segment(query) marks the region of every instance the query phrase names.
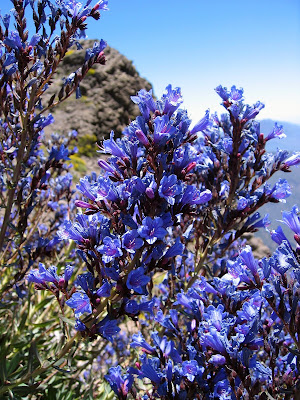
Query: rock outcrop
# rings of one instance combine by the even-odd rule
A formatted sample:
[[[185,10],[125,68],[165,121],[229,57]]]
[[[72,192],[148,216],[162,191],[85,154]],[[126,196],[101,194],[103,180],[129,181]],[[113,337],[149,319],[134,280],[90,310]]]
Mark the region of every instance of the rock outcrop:
[[[131,101],[130,96],[134,95],[142,88],[150,90],[152,86],[146,79],[140,77],[132,62],[115,49],[109,47],[105,49],[106,65],[95,64],[84,79],[80,86],[82,98],[76,99],[74,94],[68,99],[53,110],[53,115],[56,122],[49,127],[48,133],[55,131],[61,134],[65,134],[73,129],[77,130],[80,137],[87,135],[96,137],[97,141],[109,136],[111,130],[115,130],[116,136],[120,135],[125,126],[139,114],[138,107]],[[78,69],[83,63],[86,49],[93,46],[94,41],[89,40],[82,42],[83,50],[74,50],[70,49],[67,54],[58,70],[56,77],[47,91],[47,98],[53,94],[58,92],[62,84],[62,79]]]

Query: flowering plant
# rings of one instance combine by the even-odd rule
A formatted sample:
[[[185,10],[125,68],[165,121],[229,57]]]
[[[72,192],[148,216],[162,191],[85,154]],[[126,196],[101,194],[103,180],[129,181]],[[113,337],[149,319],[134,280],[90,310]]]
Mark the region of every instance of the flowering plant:
[[[296,249],[280,228],[270,234],[279,247],[272,256],[257,261],[242,235],[269,226],[268,215],[261,217],[258,211],[265,203],[278,203],[292,194],[287,180],[280,179],[275,185],[268,184],[269,178],[279,171],[287,172],[300,161],[299,153],[292,154],[279,150],[274,154],[266,152],[266,143],[276,137],[284,137],[283,128],[277,125],[266,135],[260,132],[260,125],[255,119],[264,105],[258,102],[252,106],[244,105],[243,90],[232,86],[231,91],[221,86],[216,88],[226,112],[220,117],[207,111],[200,121],[192,125],[186,110],[181,109],[182,98],[180,89],[169,85],[160,100],[154,100],[151,91],[140,90],[131,100],[139,106],[141,115],[125,128],[121,138],[115,139],[113,132],[99,147],[99,152],[111,155],[97,162],[103,173],[98,176],[94,173],[81,179],[77,185],[79,195],[74,204],[80,209],[75,218],[70,213],[58,227],[58,249],[66,240],[75,243],[76,252],[55,263],[37,257],[26,263],[27,282],[32,282],[40,301],[53,297],[57,300],[63,332],[67,338],[60,350],[55,352],[55,360],[39,367],[13,383],[4,380],[2,394],[24,383],[31,390],[30,379],[40,375],[47,382],[43,374],[52,367],[66,374],[59,364],[72,366],[63,359],[69,354],[73,357],[76,351],[72,346],[88,342],[98,344],[97,356],[88,361],[85,370],[79,362],[74,368],[85,382],[92,380],[94,370],[107,381],[118,398],[161,399],[293,399],[300,390],[299,369],[300,268],[299,262],[300,226],[297,206],[282,215],[283,221],[295,233]],[[74,3],[63,2],[62,15],[81,27],[87,16],[95,17],[96,9],[74,7]],[[64,145],[51,149],[47,163],[64,161],[69,154]],[[86,66],[103,60],[101,43],[87,53]],[[77,84],[77,74],[63,87],[67,97]],[[23,230],[21,238],[27,239],[29,234]],[[26,229],[31,225],[20,218]],[[97,4],[105,8],[105,1]],[[73,337],[70,324],[76,332]],[[101,397],[99,388],[94,392]],[[95,351],[91,346],[87,353]]]

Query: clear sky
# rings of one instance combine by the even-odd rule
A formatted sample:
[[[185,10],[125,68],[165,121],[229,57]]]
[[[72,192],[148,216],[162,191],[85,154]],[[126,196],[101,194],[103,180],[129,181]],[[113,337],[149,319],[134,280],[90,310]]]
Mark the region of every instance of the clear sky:
[[[259,117],[300,123],[300,0],[226,0],[109,0],[110,11],[103,12],[100,21],[89,21],[88,37],[92,39],[104,39],[132,61],[140,74],[152,83],[156,96],[160,96],[168,84],[181,87],[187,110],[193,119],[199,119],[208,107],[213,111],[220,111],[219,98],[213,89],[220,84],[230,87],[234,84],[244,88],[246,101],[252,104],[260,99],[266,106]],[[0,0],[0,9],[4,14],[11,6],[9,0]]]

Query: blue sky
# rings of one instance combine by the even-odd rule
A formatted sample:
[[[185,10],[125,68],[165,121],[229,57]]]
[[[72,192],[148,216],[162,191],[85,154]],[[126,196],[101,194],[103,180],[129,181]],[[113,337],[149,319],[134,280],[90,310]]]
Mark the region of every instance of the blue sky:
[[[160,96],[168,84],[181,87],[187,110],[193,119],[199,119],[208,107],[213,111],[220,111],[219,100],[213,89],[220,84],[229,87],[234,84],[244,88],[246,101],[252,104],[260,99],[267,107],[260,113],[260,117],[300,123],[300,0],[254,0],[250,1],[236,0],[150,0],[109,0],[110,11],[103,12],[100,21],[91,21],[87,32],[90,39],[104,39],[132,61],[140,74],[152,83],[156,96]],[[0,8],[3,13],[11,8],[9,0],[0,0]]]

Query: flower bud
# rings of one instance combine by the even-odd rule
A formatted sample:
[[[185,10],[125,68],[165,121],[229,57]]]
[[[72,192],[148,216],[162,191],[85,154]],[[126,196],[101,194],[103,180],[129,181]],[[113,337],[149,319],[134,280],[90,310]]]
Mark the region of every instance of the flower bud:
[[[136,136],[141,143],[146,147],[148,147],[150,144],[146,136],[142,131],[143,130],[136,130]]]

